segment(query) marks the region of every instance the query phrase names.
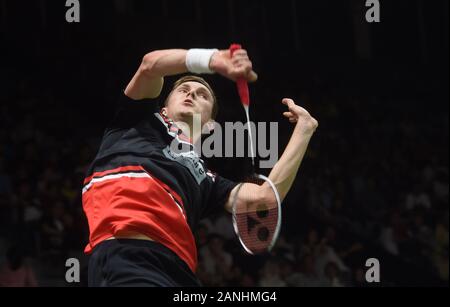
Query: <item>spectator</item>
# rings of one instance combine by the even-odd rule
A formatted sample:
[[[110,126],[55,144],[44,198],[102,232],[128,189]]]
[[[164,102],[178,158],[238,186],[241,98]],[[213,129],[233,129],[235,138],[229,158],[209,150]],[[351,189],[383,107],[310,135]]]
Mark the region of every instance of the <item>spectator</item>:
[[[16,247],[10,247],[6,254],[6,262],[0,269],[0,287],[37,287],[38,285],[34,272],[32,268],[29,264],[24,257],[23,253],[20,248]]]
[[[312,254],[307,254],[303,256],[300,262],[300,268],[290,276],[288,277],[287,281],[287,285],[297,287],[326,287],[331,285],[325,278],[319,276],[315,268],[315,259]]]
[[[218,285],[222,285],[228,277],[228,275],[233,265],[233,259],[231,255],[224,249],[224,239],[220,236],[215,234],[211,234],[209,238],[207,245],[201,248],[199,254],[201,255],[203,262],[203,269],[209,280],[213,280],[214,284]]]
[[[323,238],[320,244],[317,249],[316,261],[316,271],[320,276],[324,276],[326,273],[326,267],[329,263],[333,263],[337,268],[339,270],[346,273],[349,269],[335,251],[328,243],[328,238]]]
[[[406,198],[406,208],[407,210],[411,210],[417,207],[422,207],[426,209],[430,209],[431,207],[431,202],[429,197],[427,193],[422,189],[422,185],[418,183],[416,183],[412,192],[409,193]]]
[[[306,239],[304,243],[302,245],[300,251],[300,257],[307,254],[311,255],[315,255],[318,253],[319,243],[319,236],[317,230],[313,228],[311,228],[307,233]]]
[[[366,280],[365,275],[365,271],[363,268],[359,267],[358,267],[353,270],[352,281],[352,286],[355,287],[368,287],[369,285]]]
[[[224,213],[215,217],[215,218],[212,222],[214,226],[212,228],[212,233],[218,234],[226,240],[230,240],[235,238],[236,236],[233,227],[230,214],[226,213]]]
[[[385,250],[394,255],[400,255],[400,245],[406,238],[406,231],[404,223],[402,219],[398,213],[395,212],[390,215],[390,219],[389,224],[384,227],[381,232],[380,240],[381,244]]]
[[[331,287],[343,287],[346,285],[345,284],[342,280],[341,273],[337,265],[333,262],[328,262],[325,266],[324,273],[325,277],[328,281]]]
[[[64,215],[64,208],[62,202],[57,202],[51,206],[50,212],[42,218],[41,223],[42,249],[47,252],[51,252],[59,254],[63,252],[65,234]]]
[[[268,260],[262,269],[260,274],[259,285],[259,286],[264,287],[282,287],[286,286],[286,285],[285,281],[283,281],[281,276],[279,264],[277,261],[273,260]]]

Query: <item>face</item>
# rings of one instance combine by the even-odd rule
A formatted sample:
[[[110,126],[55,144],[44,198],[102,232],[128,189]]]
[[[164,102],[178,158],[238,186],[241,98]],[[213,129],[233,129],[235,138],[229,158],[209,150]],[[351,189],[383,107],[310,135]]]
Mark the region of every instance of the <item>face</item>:
[[[207,87],[197,82],[187,82],[182,84],[172,91],[169,97],[165,108],[168,117],[175,121],[179,121],[188,123],[192,123],[192,118],[194,114],[199,114],[201,117],[202,126],[210,120],[214,104],[213,97]]]

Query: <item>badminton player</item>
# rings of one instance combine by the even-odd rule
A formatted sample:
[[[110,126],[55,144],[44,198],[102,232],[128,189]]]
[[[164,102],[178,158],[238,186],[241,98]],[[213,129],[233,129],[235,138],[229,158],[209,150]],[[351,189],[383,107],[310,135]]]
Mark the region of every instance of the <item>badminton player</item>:
[[[195,275],[197,264],[197,251],[193,233],[199,220],[220,210],[231,210],[230,200],[236,192],[238,184],[210,171],[194,149],[194,144],[201,135],[193,130],[193,114],[199,114],[202,126],[210,124],[217,114],[218,103],[212,87],[198,75],[215,73],[233,81],[242,78],[253,83],[258,79],[246,50],[238,50],[231,56],[229,50],[205,49],[182,50],[174,49],[155,51],[145,55],[139,68],[119,98],[117,112],[105,132],[98,152],[88,171],[83,188],[83,208],[88,221],[90,236],[85,252],[90,255],[88,274],[89,286],[161,286],[165,287],[188,286],[202,286]],[[286,196],[295,178],[311,138],[319,123],[291,99],[284,99],[287,110],[283,115],[295,125],[291,138],[283,154],[268,176],[274,183],[282,199]],[[193,74],[176,81],[162,108],[157,103],[166,77],[187,73]],[[243,187],[249,191],[235,195],[256,195],[261,198],[265,197],[265,187],[251,184]],[[173,149],[174,142],[184,149],[179,151]]]

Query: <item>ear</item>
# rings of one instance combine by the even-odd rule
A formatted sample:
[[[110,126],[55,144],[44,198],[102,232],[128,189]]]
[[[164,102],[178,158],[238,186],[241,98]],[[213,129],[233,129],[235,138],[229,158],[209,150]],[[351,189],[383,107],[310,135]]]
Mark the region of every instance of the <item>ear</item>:
[[[167,116],[168,112],[167,114],[167,109],[168,108],[164,107],[161,109],[161,113],[165,116]]]

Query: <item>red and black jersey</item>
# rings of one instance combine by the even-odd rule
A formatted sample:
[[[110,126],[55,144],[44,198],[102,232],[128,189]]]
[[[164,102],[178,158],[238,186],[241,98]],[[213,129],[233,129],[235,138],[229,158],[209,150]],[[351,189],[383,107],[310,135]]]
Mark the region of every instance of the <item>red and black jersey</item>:
[[[119,101],[119,109],[114,119],[106,130],[98,153],[90,167],[83,188],[83,207],[89,223],[90,237],[85,252],[89,254],[96,245],[120,232],[127,231],[143,233],[174,251],[195,272],[197,261],[197,253],[194,237],[192,232],[199,220],[223,208],[230,192],[238,184],[210,172],[195,151],[193,146],[171,120],[160,114],[157,101],[151,100],[135,101],[122,94]]]

